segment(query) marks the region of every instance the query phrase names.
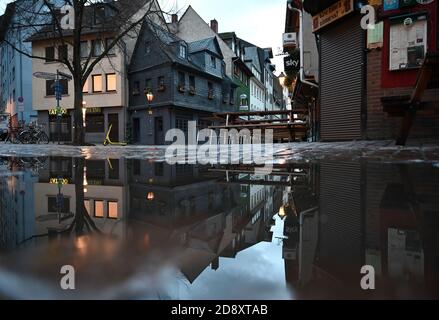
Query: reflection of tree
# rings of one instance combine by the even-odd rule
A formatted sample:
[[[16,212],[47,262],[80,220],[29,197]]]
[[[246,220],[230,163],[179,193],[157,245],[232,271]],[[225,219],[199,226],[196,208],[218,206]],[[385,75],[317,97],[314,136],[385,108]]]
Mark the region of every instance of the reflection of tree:
[[[23,241],[20,245],[22,245],[34,239],[47,237],[51,238],[55,235],[68,236],[73,234],[78,237],[88,234],[93,233],[101,234],[102,233],[90,216],[85,206],[84,178],[85,162],[85,158],[76,158],[74,161],[74,178],[75,184],[76,206],[76,211],[74,214],[73,220],[66,229],[59,231],[50,230],[47,234],[35,235]]]
[[[76,211],[73,222],[71,224],[62,234],[70,234],[74,232],[76,236],[81,236],[85,234],[95,232],[100,234],[101,232],[97,227],[95,223],[91,218],[85,206],[84,189],[84,182],[85,158],[77,158],[74,160],[75,166],[74,165],[75,173],[75,184],[76,206]]]

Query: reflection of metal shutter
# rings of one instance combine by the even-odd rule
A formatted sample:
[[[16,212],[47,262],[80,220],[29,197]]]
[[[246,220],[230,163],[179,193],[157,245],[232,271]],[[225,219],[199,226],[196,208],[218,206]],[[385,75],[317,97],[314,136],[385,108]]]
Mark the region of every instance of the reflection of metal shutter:
[[[364,260],[364,250],[362,250],[363,236],[363,224],[361,202],[361,165],[356,163],[321,163],[320,198],[320,219],[321,223],[320,227],[319,248],[319,266],[329,272],[341,275],[346,272],[352,275],[358,275],[362,264]]]
[[[321,140],[325,141],[361,139],[361,114],[362,98],[363,76],[363,66],[364,32],[361,28],[360,22],[360,18],[350,18],[334,26],[329,26],[328,29],[321,33],[321,60],[320,64],[321,70]]]

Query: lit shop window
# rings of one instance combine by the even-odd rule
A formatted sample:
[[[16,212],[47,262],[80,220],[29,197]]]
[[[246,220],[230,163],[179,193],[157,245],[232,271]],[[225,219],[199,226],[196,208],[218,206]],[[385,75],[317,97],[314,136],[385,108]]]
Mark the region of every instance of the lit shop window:
[[[95,215],[93,215],[97,218],[103,218],[104,216],[104,202],[102,201],[95,201]]]
[[[390,19],[390,70],[402,70],[406,69],[417,68],[421,66],[427,50],[427,14],[422,14],[420,15],[413,15],[409,17],[405,16],[401,17],[395,17]]]
[[[116,202],[108,202],[108,218],[113,219],[118,219],[118,203]]]

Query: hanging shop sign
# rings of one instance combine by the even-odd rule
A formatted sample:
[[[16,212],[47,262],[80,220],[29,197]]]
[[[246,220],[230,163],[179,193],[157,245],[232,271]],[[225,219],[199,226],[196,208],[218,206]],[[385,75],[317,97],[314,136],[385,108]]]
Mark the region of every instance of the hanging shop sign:
[[[313,17],[313,33],[324,27],[330,24],[351,13],[354,12],[354,0],[340,0]]]
[[[284,66],[285,72],[289,75],[297,73],[300,69],[300,51],[296,48],[289,56],[284,58]]]
[[[427,49],[427,25],[427,16],[424,14],[418,16],[412,15],[413,16],[396,17],[391,19],[390,34],[390,71],[402,70],[414,68],[418,68],[422,65]]]
[[[56,109],[51,109],[48,111],[50,116],[57,116],[58,114],[62,115],[66,115],[67,113],[67,109],[61,108],[54,108]]]

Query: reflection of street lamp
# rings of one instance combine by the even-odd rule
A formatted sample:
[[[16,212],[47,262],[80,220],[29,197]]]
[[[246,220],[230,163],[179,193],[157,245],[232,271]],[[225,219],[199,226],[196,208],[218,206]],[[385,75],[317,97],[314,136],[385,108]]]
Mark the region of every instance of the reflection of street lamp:
[[[88,192],[87,185],[88,187],[87,174],[87,167],[84,167],[83,181],[84,193],[87,193]]]
[[[145,96],[148,103],[149,109],[148,113],[151,115],[152,115],[151,103],[152,103],[154,99],[154,95],[151,90],[146,88],[144,91]]]
[[[82,104],[83,107],[82,108],[83,124],[84,129],[86,126],[86,112],[87,110],[86,105],[87,105],[86,101],[83,101]]]

